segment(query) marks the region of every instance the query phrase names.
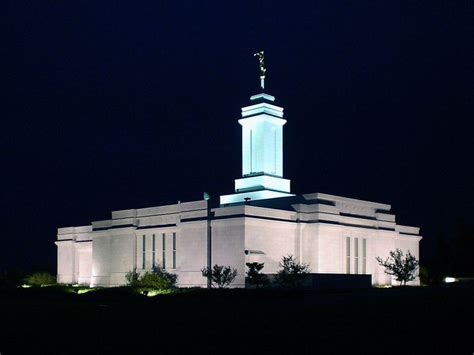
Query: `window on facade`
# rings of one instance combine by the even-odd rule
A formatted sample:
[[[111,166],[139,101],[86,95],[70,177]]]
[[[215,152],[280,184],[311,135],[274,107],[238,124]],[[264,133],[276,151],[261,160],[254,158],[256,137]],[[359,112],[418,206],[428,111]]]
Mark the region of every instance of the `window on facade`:
[[[249,155],[250,159],[250,169],[249,173],[252,173],[253,171],[253,165],[252,167],[253,161],[253,143],[252,130],[250,130],[250,145],[249,143],[250,149],[249,147],[250,153]]]
[[[366,263],[367,249],[367,245],[365,237],[363,240],[362,238],[362,274],[366,274]]]
[[[350,253],[351,255],[350,246],[350,238],[348,237],[346,237],[346,273],[349,274],[350,274]]]
[[[359,238],[355,238],[354,241],[354,273],[357,274],[359,273],[359,251],[358,244]]]
[[[166,235],[164,232],[162,235],[162,268],[165,269],[166,267]]]
[[[274,136],[274,166],[273,173],[276,174],[277,172],[277,133],[275,128],[273,128]]]
[[[177,233],[173,232],[173,269],[177,268],[176,267],[176,234]]]
[[[155,268],[156,266],[156,241],[155,234],[153,234],[152,237],[152,267]]]
[[[142,237],[142,269],[145,269],[146,265],[146,237],[144,234]]]

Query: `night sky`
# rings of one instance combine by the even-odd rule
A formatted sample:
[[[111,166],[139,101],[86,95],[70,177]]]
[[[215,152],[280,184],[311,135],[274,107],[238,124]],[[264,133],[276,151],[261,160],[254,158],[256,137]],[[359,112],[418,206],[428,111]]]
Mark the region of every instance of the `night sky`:
[[[15,1],[2,4],[0,55],[2,92],[0,110],[1,214],[0,270],[35,266],[54,270],[56,261],[56,227],[87,225],[93,220],[109,219],[111,210],[140,208],[200,199],[205,190],[215,197],[233,192],[235,178],[241,177],[241,145],[240,108],[249,103],[249,96],[260,92],[257,60],[251,55],[258,50],[265,50],[267,70],[266,92],[276,96],[276,103],[285,108],[284,145],[284,177],[292,180],[292,193],[320,192],[391,204],[400,224],[420,226],[423,237],[421,255],[425,259],[433,255],[436,236],[444,231],[449,239],[458,220],[473,224],[474,206],[473,131],[471,127],[474,112],[473,37],[474,9],[472,1],[382,1],[248,2],[181,2]]]

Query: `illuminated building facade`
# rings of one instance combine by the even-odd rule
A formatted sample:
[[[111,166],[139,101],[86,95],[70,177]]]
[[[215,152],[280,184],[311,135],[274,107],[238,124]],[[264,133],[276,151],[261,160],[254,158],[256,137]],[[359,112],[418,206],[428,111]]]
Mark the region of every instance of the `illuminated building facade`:
[[[58,253],[58,282],[87,284],[93,286],[117,286],[125,283],[125,274],[133,269],[139,272],[151,271],[153,267],[159,267],[178,275],[178,285],[183,287],[200,286],[205,287],[208,283],[199,270],[208,265],[231,265],[239,274],[231,286],[245,287],[246,262],[264,262],[264,273],[276,273],[282,256],[292,255],[302,262],[308,263],[313,273],[348,274],[370,274],[374,285],[386,285],[394,282],[375,261],[376,256],[386,258],[391,250],[398,248],[410,252],[419,259],[419,228],[397,225],[390,205],[319,193],[293,195],[290,191],[290,181],[283,177],[283,108],[276,105],[274,96],[262,93],[251,97],[250,105],[242,108],[242,119],[238,120],[242,128],[242,178],[235,180],[235,194],[221,196],[219,205],[212,208],[208,199],[147,208],[113,211],[110,220],[92,222],[89,226],[59,228],[56,242]],[[410,284],[419,284],[418,278]]]

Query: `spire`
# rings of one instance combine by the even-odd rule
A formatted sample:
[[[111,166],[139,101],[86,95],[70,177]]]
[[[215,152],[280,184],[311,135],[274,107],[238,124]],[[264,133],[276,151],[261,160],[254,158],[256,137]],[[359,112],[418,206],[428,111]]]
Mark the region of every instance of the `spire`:
[[[220,205],[239,203],[250,200],[258,200],[289,196],[293,196],[290,192],[290,180],[283,178],[283,127],[285,123],[283,108],[274,104],[275,98],[271,95],[262,92],[250,97],[250,105],[242,107],[242,118],[238,121],[242,128],[242,178],[235,179],[235,193],[230,195],[220,195]],[[264,89],[264,82],[266,70],[264,60],[264,51],[253,54],[259,59],[259,64],[261,84],[261,89]]]
[[[254,54],[254,56],[258,57],[259,63],[259,67],[261,84],[261,88],[264,89],[264,84],[266,69],[264,59],[264,52],[263,50]]]

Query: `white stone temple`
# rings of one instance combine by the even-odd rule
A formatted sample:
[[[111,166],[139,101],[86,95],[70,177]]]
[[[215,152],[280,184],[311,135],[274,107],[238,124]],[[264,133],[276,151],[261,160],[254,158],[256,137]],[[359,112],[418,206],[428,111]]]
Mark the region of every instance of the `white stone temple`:
[[[58,260],[57,278],[59,283],[75,283],[93,286],[116,286],[125,284],[125,274],[133,269],[139,272],[151,271],[156,266],[178,275],[177,285],[183,287],[208,286],[200,270],[209,265],[229,265],[239,272],[232,287],[245,287],[246,262],[264,262],[263,273],[276,274],[282,256],[293,255],[300,262],[308,263],[312,273],[339,274],[370,274],[374,285],[389,285],[395,282],[376,261],[377,256],[387,258],[391,250],[398,248],[412,253],[419,259],[420,228],[398,225],[390,205],[321,193],[291,194],[290,180],[283,178],[283,127],[286,122],[283,118],[283,108],[276,105],[274,96],[263,93],[250,97],[250,105],[242,108],[242,119],[238,120],[242,128],[242,178],[235,179],[235,194],[220,196],[220,203],[213,207],[212,200],[201,200],[154,207],[113,211],[110,219],[93,222],[88,226],[58,228],[57,240]],[[409,284],[419,284],[418,278]]]

